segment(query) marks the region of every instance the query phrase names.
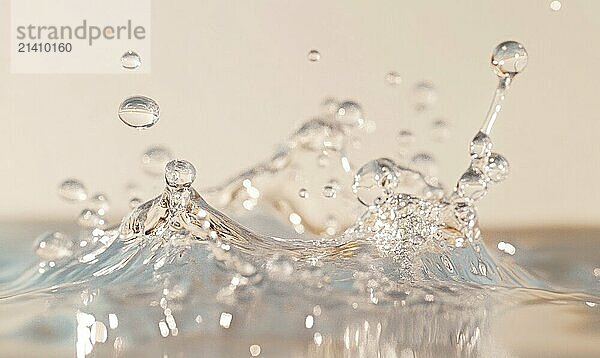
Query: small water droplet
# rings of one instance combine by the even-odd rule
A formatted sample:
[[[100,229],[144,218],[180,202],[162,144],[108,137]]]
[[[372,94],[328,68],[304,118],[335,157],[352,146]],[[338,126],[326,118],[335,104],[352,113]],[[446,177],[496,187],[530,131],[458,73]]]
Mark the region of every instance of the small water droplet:
[[[494,182],[499,182],[503,180],[508,176],[510,167],[508,162],[506,158],[500,154],[496,153],[491,153],[487,160],[487,164],[485,168],[485,174]]]
[[[254,344],[249,347],[249,350],[252,357],[256,357],[260,355],[261,351],[261,346],[259,345]]]
[[[502,77],[513,76],[523,71],[527,65],[528,59],[528,54],[522,44],[514,41],[507,41],[498,45],[493,51],[491,61],[492,66],[497,75]]]
[[[371,205],[378,199],[383,199],[393,193],[398,184],[398,178],[395,169],[395,163],[389,159],[381,158],[367,163],[357,171],[352,187],[353,192],[361,203],[367,206]]]
[[[79,180],[75,179],[67,179],[60,184],[58,190],[60,196],[65,200],[71,202],[81,201],[86,200],[88,195],[85,187]]]
[[[340,104],[335,114],[335,118],[341,125],[347,126],[351,128],[362,127],[364,123],[363,115],[361,106],[357,103],[353,101],[345,101]]]
[[[162,175],[164,172],[167,163],[174,158],[172,152],[168,148],[161,146],[154,146],[147,149],[142,156],[141,161],[142,161],[143,169],[148,173],[154,175]]]
[[[393,71],[387,73],[385,79],[387,84],[391,86],[396,86],[402,83],[402,79],[398,72]]]
[[[559,1],[557,0],[555,0],[550,2],[550,8],[554,11],[559,11],[562,7],[562,3]]]
[[[75,246],[73,241],[63,233],[58,232],[54,232],[43,235],[37,239],[34,245],[36,255],[43,259],[48,261],[61,259],[72,255]]]
[[[322,192],[323,196],[327,198],[335,198],[337,194],[337,191],[334,185],[330,184],[327,184],[323,187]]]
[[[442,119],[438,119],[432,122],[432,139],[437,142],[442,142],[448,138],[450,132],[448,123],[444,120]]]
[[[314,62],[316,62],[320,60],[321,56],[320,52],[317,50],[313,49],[308,53],[308,57],[309,61]]]
[[[120,59],[122,67],[126,69],[131,70],[138,68],[141,64],[141,57],[135,52],[130,50],[123,54]]]
[[[165,178],[168,185],[172,187],[186,187],[191,185],[195,179],[196,175],[196,170],[194,166],[189,162],[184,160],[172,160],[166,165],[165,172]]]
[[[470,153],[472,158],[484,158],[490,156],[493,145],[491,139],[486,134],[482,132],[478,132],[472,140],[470,144]]]
[[[151,127],[159,121],[159,106],[153,99],[143,96],[135,96],[125,99],[120,105],[118,115],[122,122],[131,127],[139,129],[146,129]]]
[[[415,109],[419,111],[427,109],[431,107],[437,100],[437,92],[435,86],[431,82],[425,81],[421,81],[416,84],[413,88],[412,92],[414,100],[415,105]]]
[[[309,197],[309,193],[308,193],[307,189],[303,188],[301,188],[298,193],[299,197],[305,199],[303,198],[307,198]]]

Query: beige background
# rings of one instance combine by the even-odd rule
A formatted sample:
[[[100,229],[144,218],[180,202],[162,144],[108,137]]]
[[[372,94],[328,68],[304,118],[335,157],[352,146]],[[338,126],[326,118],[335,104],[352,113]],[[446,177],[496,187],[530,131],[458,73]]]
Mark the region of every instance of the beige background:
[[[480,205],[484,227],[536,225],[596,225],[600,223],[598,176],[600,155],[598,114],[600,1],[564,0],[561,11],[551,11],[548,0],[456,1],[155,1],[152,22],[152,74],[136,75],[11,75],[9,71],[9,0],[0,0],[0,187],[0,221],[72,219],[77,210],[59,201],[55,186],[66,176],[80,177],[91,190],[104,190],[113,198],[125,196],[124,184],[133,179],[143,180],[138,157],[149,144],[166,143],[178,156],[194,162],[199,171],[198,183],[213,184],[268,155],[296,124],[318,113],[318,105],[323,97],[355,98],[363,104],[367,118],[377,123],[377,131],[365,137],[364,159],[395,153],[394,132],[405,126],[415,127],[420,137],[427,138],[426,128],[433,118],[444,117],[452,124],[452,137],[444,144],[429,145],[441,164],[442,180],[452,183],[467,164],[466,145],[483,120],[496,82],[488,64],[489,53],[498,42],[512,38],[525,44],[530,56],[529,67],[515,82],[493,136],[497,149],[509,158],[513,171],[508,180],[494,189]],[[162,113],[159,125],[143,133],[125,127],[115,115],[119,103],[124,97],[140,93],[158,100]],[[440,100],[432,110],[420,118],[415,118],[408,99],[411,85],[426,78],[438,86]],[[399,88],[389,88],[382,79],[389,70],[397,70],[405,80]],[[305,54],[314,47],[323,53],[320,63],[309,63]]]

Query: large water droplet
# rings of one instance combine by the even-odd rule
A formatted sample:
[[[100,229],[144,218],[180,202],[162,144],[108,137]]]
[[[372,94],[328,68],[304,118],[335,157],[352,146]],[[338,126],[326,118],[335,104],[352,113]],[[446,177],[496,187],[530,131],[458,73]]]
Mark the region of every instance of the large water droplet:
[[[308,53],[308,57],[309,61],[314,62],[316,62],[320,60],[321,56],[320,52],[317,50],[313,49]]]
[[[470,144],[470,153],[472,158],[483,158],[489,156],[491,152],[493,144],[490,138],[486,134],[482,132],[478,132],[472,140]]]
[[[500,154],[496,153],[492,153],[488,158],[486,167],[485,168],[485,174],[494,182],[499,182],[503,180],[508,176],[509,172],[509,164],[506,158]]]
[[[189,162],[184,160],[172,160],[166,165],[165,172],[165,178],[168,185],[174,187],[187,187],[191,185],[195,179],[196,175],[196,170],[194,166]]]
[[[174,156],[170,150],[162,146],[154,146],[147,149],[142,156],[141,161],[142,161],[143,169],[148,173],[154,175],[159,175],[163,174],[167,163],[172,160]]]
[[[353,182],[352,189],[358,200],[363,204],[367,206],[371,205],[379,198],[383,199],[393,193],[398,184],[398,178],[395,169],[395,164],[392,160],[384,158],[380,158],[367,163],[357,171]]]
[[[59,194],[64,200],[72,202],[86,200],[88,195],[85,187],[79,180],[73,179],[67,179],[60,184],[58,190]]]
[[[426,81],[422,81],[417,83],[414,87],[412,92],[414,100],[416,110],[424,110],[430,108],[437,100],[437,94],[435,86],[430,82]]]
[[[159,119],[159,106],[153,99],[143,96],[135,96],[125,99],[120,105],[118,113],[119,118],[127,125],[134,128],[142,129],[146,129],[151,127],[157,123]]]
[[[72,255],[74,243],[71,239],[64,234],[59,232],[54,232],[43,235],[37,239],[34,245],[35,253],[41,258],[48,261],[61,259]]]
[[[498,45],[494,50],[492,54],[491,63],[497,75],[503,77],[515,75],[524,70],[527,64],[528,58],[527,52],[521,43],[513,41],[507,41]]]
[[[460,197],[475,200],[479,199],[484,196],[487,192],[487,182],[485,178],[482,173],[470,167],[461,177],[458,182],[457,187],[457,193]]]
[[[126,69],[131,70],[138,68],[141,64],[141,59],[139,55],[135,52],[130,50],[123,54],[120,59],[122,67]]]
[[[357,103],[352,101],[345,101],[340,104],[335,115],[336,120],[341,124],[352,128],[357,127],[362,127],[364,123],[363,115],[361,106]]]

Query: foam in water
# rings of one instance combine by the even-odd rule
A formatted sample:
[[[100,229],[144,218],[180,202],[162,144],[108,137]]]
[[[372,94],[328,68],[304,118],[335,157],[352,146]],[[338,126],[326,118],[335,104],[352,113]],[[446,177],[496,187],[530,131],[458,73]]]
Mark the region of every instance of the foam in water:
[[[508,176],[508,161],[494,150],[490,135],[506,93],[515,76],[524,68],[526,53],[522,46],[504,42],[494,53],[492,61],[500,81],[489,114],[468,148],[469,165],[451,190],[439,184],[432,154],[418,151],[406,166],[389,158],[377,158],[357,167],[352,151],[358,133],[366,129],[363,110],[356,101],[328,99],[322,103],[320,116],[301,125],[273,156],[213,188],[198,187],[194,165],[154,146],[143,155],[142,164],[152,174],[165,160],[163,189],[148,200],[141,200],[136,186],[129,186],[131,210],[118,225],[110,225],[103,216],[110,206],[104,193],[89,198],[82,183],[72,180],[60,186],[61,196],[86,206],[79,217],[82,233],[72,237],[59,232],[41,235],[33,248],[39,259],[31,269],[0,283],[0,298],[4,310],[25,312],[0,338],[9,350],[13,338],[26,336],[33,341],[29,347],[45,353],[52,346],[37,342],[77,342],[60,353],[73,355],[143,355],[158,349],[166,353],[213,356],[268,355],[345,356],[496,355],[504,353],[490,333],[489,321],[498,307],[544,294],[557,300],[547,285],[516,266],[491,256],[481,239],[476,204],[492,186]],[[122,105],[118,116],[132,127],[150,127],[158,121],[158,105],[147,97],[131,97]],[[433,86],[418,84],[417,111],[433,105]],[[403,129],[398,135],[398,142],[406,147],[414,142],[413,132]],[[513,245],[505,242],[497,247],[509,256],[517,250]]]

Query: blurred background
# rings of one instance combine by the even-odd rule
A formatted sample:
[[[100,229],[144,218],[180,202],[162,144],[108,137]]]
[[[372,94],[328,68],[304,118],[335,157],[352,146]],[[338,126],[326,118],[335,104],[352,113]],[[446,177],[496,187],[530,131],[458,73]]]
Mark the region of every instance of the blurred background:
[[[438,161],[441,180],[451,186],[468,164],[468,144],[485,117],[497,80],[488,63],[492,49],[503,40],[523,42],[529,54],[528,68],[516,79],[492,135],[496,149],[511,162],[511,175],[481,200],[481,223],[483,228],[585,226],[600,225],[600,190],[595,180],[600,174],[600,152],[597,102],[600,20],[600,1],[561,0],[559,10],[547,0],[464,1],[460,2],[420,1],[306,1],[298,2],[264,1],[154,1],[152,15],[152,67],[148,74],[10,74],[10,0],[0,1],[0,165],[0,223],[74,220],[79,210],[60,201],[56,186],[67,177],[81,178],[91,192],[105,191],[121,214],[127,210],[126,183],[148,181],[141,170],[140,157],[147,147],[162,143],[178,156],[193,162],[198,170],[198,186],[210,186],[265,158],[303,121],[319,114],[319,104],[326,97],[357,100],[363,107],[366,119],[376,122],[376,131],[364,135],[360,160],[397,154],[396,132],[402,128],[412,128],[418,137],[418,149],[430,151]],[[127,127],[116,117],[120,101],[137,93],[156,99],[161,108],[161,121],[148,131],[138,131]],[[428,110],[417,115],[411,95],[414,84],[423,80],[434,82],[439,100]],[[430,124],[440,117],[449,123],[450,137],[441,144],[430,141]],[[389,71],[399,72],[403,82],[391,87],[384,79]],[[322,54],[319,62],[309,62],[306,54],[316,48]]]

